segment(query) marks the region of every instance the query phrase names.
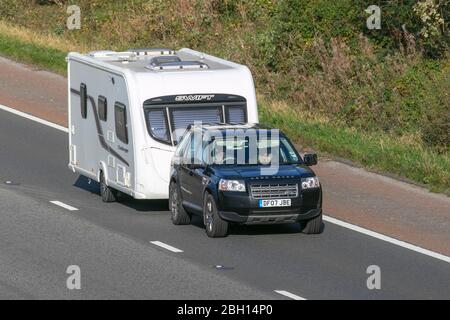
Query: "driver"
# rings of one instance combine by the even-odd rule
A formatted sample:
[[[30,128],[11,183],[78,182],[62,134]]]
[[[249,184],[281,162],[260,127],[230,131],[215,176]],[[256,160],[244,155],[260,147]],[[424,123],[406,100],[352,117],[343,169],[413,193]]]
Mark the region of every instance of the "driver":
[[[223,164],[223,163],[225,159],[225,153],[224,153],[222,148],[220,147],[216,147],[215,150],[214,163],[219,164]]]
[[[258,157],[258,161],[263,165],[267,165],[271,163],[272,159],[272,158],[271,154],[265,153],[260,153]]]

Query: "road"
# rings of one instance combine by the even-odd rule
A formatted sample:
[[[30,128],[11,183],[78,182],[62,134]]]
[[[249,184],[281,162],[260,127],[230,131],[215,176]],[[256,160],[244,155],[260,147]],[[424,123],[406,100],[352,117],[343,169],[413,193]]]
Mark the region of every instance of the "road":
[[[450,256],[450,198],[443,195],[431,193],[423,188],[381,175],[368,172],[351,165],[323,158],[319,152],[319,165],[314,167],[315,172],[319,175],[325,192],[324,199],[324,207],[327,212],[334,217],[431,250]],[[67,127],[67,81],[64,77],[30,66],[25,65],[0,57],[0,104],[5,105],[60,125]]]
[[[191,226],[175,226],[171,224],[166,201],[136,201],[125,199],[119,203],[103,204],[98,194],[98,185],[68,170],[67,133],[35,122],[0,109],[0,298],[72,299],[109,298],[169,299],[290,299],[274,290],[283,290],[299,298],[312,299],[450,299],[450,262],[427,255],[355,230],[326,221],[324,233],[320,235],[303,235],[295,225],[235,227],[229,237],[222,239],[209,239],[197,219]],[[66,270],[69,265],[78,265],[81,271],[81,290],[68,290],[66,286],[67,275]],[[370,265],[379,265],[381,272],[381,290],[368,290],[366,283],[369,276],[366,271]],[[364,216],[377,209],[357,199],[350,209]],[[409,191],[416,198],[424,195],[412,192],[411,186],[398,186],[395,191],[401,193]],[[182,251],[177,253],[156,245],[152,241],[159,241]],[[71,211],[49,201],[59,201],[78,210]],[[324,192],[335,193],[332,176],[328,176],[330,188]],[[335,210],[329,204],[324,211],[329,216],[335,216]],[[0,95],[20,95],[20,92],[3,91]],[[443,241],[440,252],[446,253],[448,242]],[[361,194],[373,200],[366,189],[362,189]],[[368,180],[371,174],[354,172]],[[336,168],[335,163],[323,170]],[[395,188],[396,184],[389,181],[391,188]],[[443,201],[439,195],[436,202]]]
[[[449,263],[328,223],[323,234],[311,236],[301,234],[295,225],[236,227],[227,239],[208,239],[198,220],[188,226],[175,226],[171,224],[166,201],[142,201],[125,200],[121,203],[103,204],[97,193],[97,185],[67,170],[67,134],[0,110],[0,162],[2,166],[0,176],[1,223],[0,228],[0,297],[71,298],[280,298],[273,290],[284,290],[308,299],[368,299],[377,298],[400,299],[407,298],[450,299],[450,268]],[[68,291],[65,280],[68,276],[65,272],[68,265],[79,265],[82,276],[82,290]],[[382,290],[368,290],[366,284],[368,265],[379,265],[382,273]],[[149,241],[161,241],[183,251],[175,253],[153,245]],[[57,200],[74,207],[79,211],[70,211],[49,202]],[[216,269],[217,264],[227,268]]]

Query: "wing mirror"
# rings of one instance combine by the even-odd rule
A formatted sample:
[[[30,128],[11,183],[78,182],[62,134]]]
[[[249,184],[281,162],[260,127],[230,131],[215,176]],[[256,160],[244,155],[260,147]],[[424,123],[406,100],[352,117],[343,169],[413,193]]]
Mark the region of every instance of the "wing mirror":
[[[305,154],[303,158],[304,160],[305,165],[310,166],[317,165],[318,161],[317,156],[317,154]]]
[[[198,163],[192,163],[190,164],[189,165],[190,169],[194,170],[199,169],[203,169],[205,168],[204,164]]]

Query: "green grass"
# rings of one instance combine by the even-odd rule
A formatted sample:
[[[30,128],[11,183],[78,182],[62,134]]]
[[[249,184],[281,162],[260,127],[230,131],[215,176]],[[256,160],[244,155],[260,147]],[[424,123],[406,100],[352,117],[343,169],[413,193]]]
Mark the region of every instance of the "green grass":
[[[14,38],[4,35],[0,33],[0,54],[4,55],[17,60],[35,65],[62,74],[66,74],[66,65],[65,58],[67,53],[53,48],[43,47],[30,43],[22,42]]]
[[[434,192],[440,192],[450,195],[450,156],[449,152],[440,154],[425,147],[422,142],[417,141],[406,143],[395,136],[380,132],[369,132],[352,128],[323,118],[319,121],[313,117],[307,117],[293,111],[289,112],[282,112],[270,107],[272,100],[261,103],[259,109],[261,122],[281,129],[295,141],[303,146],[309,146],[329,154],[349,159],[367,168],[381,172],[387,172],[406,178],[424,185]],[[65,59],[67,52],[22,41],[0,33],[0,54],[65,75],[66,71],[66,64]]]
[[[329,154],[349,159],[377,172],[388,172],[401,177],[405,177],[420,184],[425,185],[433,192],[440,192],[450,195],[450,159],[449,154],[438,154],[416,143],[408,143],[386,134],[377,132],[373,133],[363,132],[326,121],[321,121],[298,116],[294,117],[290,112],[274,112],[269,106],[260,104],[259,109],[261,122],[280,128],[298,144],[305,146],[311,146]]]

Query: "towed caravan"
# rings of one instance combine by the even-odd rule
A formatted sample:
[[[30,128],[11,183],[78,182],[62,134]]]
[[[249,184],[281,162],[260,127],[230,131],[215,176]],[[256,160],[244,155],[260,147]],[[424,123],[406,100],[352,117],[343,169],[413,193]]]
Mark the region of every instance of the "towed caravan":
[[[88,54],[68,53],[69,153],[69,168],[73,171],[99,182],[103,202],[115,201],[117,190],[138,199],[167,199],[172,155],[178,142],[187,126],[197,121],[205,123],[258,123],[258,117],[254,84],[248,67],[188,49],[176,51],[166,49],[131,49],[125,52],[97,51]]]

